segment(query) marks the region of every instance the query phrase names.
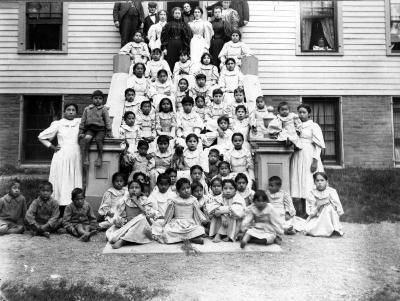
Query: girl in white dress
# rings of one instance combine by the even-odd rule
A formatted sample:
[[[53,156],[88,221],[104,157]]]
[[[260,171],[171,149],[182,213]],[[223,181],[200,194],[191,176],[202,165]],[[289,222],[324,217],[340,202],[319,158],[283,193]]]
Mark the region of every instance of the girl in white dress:
[[[163,98],[167,98],[171,100],[173,104],[175,101],[173,97],[174,97],[174,86],[171,80],[169,79],[167,70],[162,69],[158,71],[157,76],[157,80],[150,85],[149,94],[148,92],[149,97],[153,100],[153,105],[155,109],[159,112],[159,106],[160,102]]]
[[[49,179],[53,186],[53,192],[52,197],[56,200],[62,208],[71,203],[71,191],[75,188],[82,188],[82,174],[80,148],[78,142],[78,137],[80,121],[80,118],[75,118],[78,108],[76,104],[67,104],[64,108],[64,116],[61,120],[53,121],[50,127],[41,132],[38,137],[40,142],[54,151],[54,154],[51,163]],[[50,141],[56,137],[57,137],[58,145],[53,145]]]
[[[234,68],[236,64],[234,58],[228,58],[225,62],[226,67],[221,72],[219,80],[219,85],[224,93],[224,104],[228,106],[235,102],[234,93],[235,89],[239,88],[243,89],[243,82],[244,76],[238,68]]]
[[[193,34],[193,36],[190,43],[190,47],[191,59],[194,64],[198,65],[200,64],[200,60],[203,54],[204,53],[209,51],[211,38],[214,34],[211,23],[202,19],[203,10],[199,7],[194,8],[194,20],[188,24]]]
[[[316,172],[313,176],[315,188],[310,191],[307,197],[307,212],[309,216],[304,227],[304,231],[306,235],[317,236],[330,237],[332,234],[343,235],[342,227],[340,223],[339,218],[344,212],[336,190],[328,186],[328,178],[326,174],[322,172]]]
[[[311,106],[302,103],[297,109],[299,117],[302,122],[300,129],[300,143],[303,148],[295,152],[291,158],[290,169],[290,179],[291,195],[293,199],[296,210],[299,216],[305,215],[305,199],[307,195],[313,188],[313,174],[318,171],[323,172],[324,170],[320,157],[321,151],[325,146],[321,129],[318,124],[315,123],[310,119],[311,115]]]
[[[173,78],[172,77],[172,74],[169,66],[167,62],[162,58],[162,54],[161,49],[157,48],[156,48],[152,50],[151,56],[151,60],[147,62],[146,66],[145,77],[149,79],[150,82],[154,82],[156,81],[158,72],[163,69],[167,71],[169,79]]]
[[[148,95],[149,90],[150,86],[148,81],[145,77],[144,74],[146,69],[144,64],[142,63],[136,63],[133,67],[133,74],[128,78],[127,83],[127,88],[133,88],[135,92],[135,101],[136,99],[141,102],[140,103],[148,99],[147,95]]]
[[[148,32],[149,44],[150,49],[153,50],[157,48],[161,48],[161,33],[164,26],[166,25],[167,21],[167,12],[164,10],[160,10],[158,13],[159,18],[159,22],[155,24],[154,24],[150,27]]]
[[[201,63],[195,73],[198,74],[202,74],[206,75],[206,86],[212,87],[211,88],[213,91],[218,82],[219,76],[219,74],[217,66],[211,64],[211,55],[208,53],[204,53],[201,57]]]
[[[241,66],[241,61],[244,56],[249,56],[252,54],[250,48],[245,43],[241,41],[241,34],[239,30],[234,30],[232,33],[231,37],[231,41],[225,43],[219,55],[219,59],[221,60],[221,68],[222,70],[223,66],[228,58],[233,58],[235,61],[238,68],[242,67]]]

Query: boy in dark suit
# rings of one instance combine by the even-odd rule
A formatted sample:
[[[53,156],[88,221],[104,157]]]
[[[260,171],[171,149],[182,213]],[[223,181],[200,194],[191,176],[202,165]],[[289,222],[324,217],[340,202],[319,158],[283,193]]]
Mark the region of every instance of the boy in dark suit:
[[[143,34],[144,32],[145,41],[148,45],[149,40],[147,36],[148,36],[148,32],[150,27],[155,24],[159,22],[159,18],[157,12],[157,3],[153,2],[149,2],[148,5],[149,15],[145,17],[144,21]]]

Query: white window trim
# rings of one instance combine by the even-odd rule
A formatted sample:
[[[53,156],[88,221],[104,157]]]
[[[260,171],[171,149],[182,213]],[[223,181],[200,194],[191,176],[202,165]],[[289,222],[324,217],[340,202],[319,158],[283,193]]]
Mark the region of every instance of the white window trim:
[[[344,56],[343,47],[343,32],[342,9],[342,5],[341,1],[333,0],[336,4],[337,31],[338,51],[336,52],[311,52],[313,51],[307,52],[302,52],[301,45],[301,12],[300,3],[301,1],[297,2],[297,6],[296,31],[296,56]]]
[[[390,4],[390,0],[385,0],[385,22],[386,42],[386,52],[387,56],[400,56],[400,51],[395,53],[393,53],[391,49],[390,50],[391,44],[391,40],[390,29],[391,31],[390,25],[391,13]]]
[[[67,54],[68,48],[68,3],[63,1],[63,12],[62,35],[62,50],[37,51],[30,50],[26,50],[26,3],[27,2],[23,1],[19,3],[19,22],[18,27],[19,31],[18,40],[18,54],[33,54],[37,55],[56,54]],[[52,1],[47,0],[50,2]]]

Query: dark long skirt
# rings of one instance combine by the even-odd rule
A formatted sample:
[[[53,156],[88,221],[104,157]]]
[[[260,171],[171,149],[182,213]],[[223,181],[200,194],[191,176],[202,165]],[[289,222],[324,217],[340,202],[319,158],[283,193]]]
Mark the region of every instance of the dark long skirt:
[[[176,62],[179,61],[179,56],[180,52],[184,49],[184,44],[182,40],[180,39],[171,39],[168,41],[167,50],[167,55],[166,60],[168,63],[170,67],[170,68],[172,72],[175,65]]]
[[[224,39],[222,38],[213,38],[210,43],[210,53],[212,57],[212,59],[211,63],[219,68],[221,62],[218,57],[225,43]]]

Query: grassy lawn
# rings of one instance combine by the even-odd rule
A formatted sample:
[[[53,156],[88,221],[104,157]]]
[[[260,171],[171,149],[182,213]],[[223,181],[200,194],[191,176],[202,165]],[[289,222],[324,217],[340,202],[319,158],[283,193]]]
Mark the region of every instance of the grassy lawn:
[[[400,220],[400,169],[377,170],[350,168],[341,170],[326,170],[329,178],[330,185],[338,191],[345,213],[341,219],[343,221],[361,223],[369,223],[385,221],[395,222]],[[22,191],[26,198],[29,204],[37,195],[38,186],[41,180],[36,179],[27,175],[22,181]],[[0,195],[4,195],[7,190],[7,184],[8,180],[0,180]]]

